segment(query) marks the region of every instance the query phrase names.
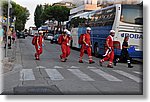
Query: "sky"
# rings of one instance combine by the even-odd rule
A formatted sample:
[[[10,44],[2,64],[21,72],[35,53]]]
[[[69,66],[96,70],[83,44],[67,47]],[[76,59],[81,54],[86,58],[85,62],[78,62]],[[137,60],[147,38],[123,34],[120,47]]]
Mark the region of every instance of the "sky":
[[[26,24],[25,27],[27,30],[30,26],[34,26],[34,12],[37,5],[40,4],[50,3],[50,4],[61,1],[63,0],[11,0],[22,6],[27,8],[29,10],[30,14],[29,19]]]
[[[78,1],[85,1],[83,0],[11,0],[14,1],[18,4],[22,6],[27,8],[29,10],[30,14],[29,19],[26,24],[25,27],[27,30],[30,26],[34,26],[34,12],[37,5],[40,4],[51,3],[49,4],[55,3],[61,1],[70,1],[75,3],[79,2],[77,3],[81,3]],[[106,0],[109,1],[115,1],[113,0]]]

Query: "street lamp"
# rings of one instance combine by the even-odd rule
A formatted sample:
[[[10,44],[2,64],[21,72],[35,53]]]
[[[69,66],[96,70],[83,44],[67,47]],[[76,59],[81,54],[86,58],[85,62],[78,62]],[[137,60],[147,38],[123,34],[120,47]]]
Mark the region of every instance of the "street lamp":
[[[5,57],[7,57],[7,53],[8,45],[8,36],[7,35],[9,31],[10,19],[9,18],[10,12],[10,8],[12,8],[12,6],[10,2],[10,0],[8,0],[8,11],[7,15],[8,13],[7,20],[7,28],[6,41],[6,46],[5,53]]]

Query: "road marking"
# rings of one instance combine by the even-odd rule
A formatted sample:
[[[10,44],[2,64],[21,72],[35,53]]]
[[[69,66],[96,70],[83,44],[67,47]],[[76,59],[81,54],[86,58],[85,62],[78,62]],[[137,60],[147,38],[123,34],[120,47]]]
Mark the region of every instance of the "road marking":
[[[123,81],[119,79],[103,71],[99,69],[89,69],[92,71],[96,73],[104,78],[109,81]]]
[[[81,67],[74,66],[69,67],[72,68],[79,68]]]
[[[142,72],[132,71],[137,74],[142,75]]]
[[[97,67],[92,67],[88,66],[87,68],[89,69],[93,69]]]
[[[47,73],[51,80],[63,80],[65,78],[55,69],[45,69]]]
[[[93,79],[79,70],[80,69],[66,69],[69,70],[71,72],[79,78],[84,81],[94,81],[94,79]]]
[[[54,68],[62,68],[64,67],[58,66],[54,66]]]
[[[115,72],[126,77],[131,79],[137,82],[138,83],[142,82],[143,81],[139,78],[135,76],[125,72],[120,70],[112,70]]]
[[[21,81],[30,80],[35,80],[35,79],[32,69],[22,69],[20,72],[20,79]]]
[[[41,68],[47,68],[43,66],[37,66],[36,68],[41,69],[39,68],[43,69]]]

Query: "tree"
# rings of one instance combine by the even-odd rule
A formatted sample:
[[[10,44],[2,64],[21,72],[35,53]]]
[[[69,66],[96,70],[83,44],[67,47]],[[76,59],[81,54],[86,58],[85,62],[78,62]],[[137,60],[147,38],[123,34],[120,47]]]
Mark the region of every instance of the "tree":
[[[54,20],[58,21],[58,28],[61,24],[61,22],[67,21],[69,18],[70,9],[64,6],[52,6],[51,5],[47,6],[44,10],[44,11],[42,15],[42,19],[45,20],[51,20],[56,19]]]
[[[26,9],[28,8],[23,7],[18,4],[14,3],[16,2],[11,2],[12,7],[10,11],[11,11],[10,14],[11,19],[14,19],[12,18],[16,17],[15,28],[20,31],[24,30],[26,21],[28,20],[29,15],[30,15],[28,10]],[[6,1],[2,2],[3,14],[3,16],[7,17],[7,13],[8,3],[9,2]]]
[[[43,9],[42,5],[37,5],[37,6],[34,13],[34,18],[35,26],[38,28],[42,25],[43,21],[41,17],[42,15],[41,14],[43,13]]]

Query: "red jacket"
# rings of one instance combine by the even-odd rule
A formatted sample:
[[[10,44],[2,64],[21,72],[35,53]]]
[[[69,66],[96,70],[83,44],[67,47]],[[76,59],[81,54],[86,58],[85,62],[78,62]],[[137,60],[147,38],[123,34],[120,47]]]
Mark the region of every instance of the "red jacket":
[[[106,39],[106,40],[108,43],[108,47],[112,47],[113,49],[113,38],[110,34]]]
[[[67,42],[68,44],[71,39],[71,37],[67,35],[65,39],[65,35],[63,35],[62,38],[62,44],[68,45],[67,44]]]
[[[90,34],[84,34],[83,39],[85,38],[85,42],[89,45],[91,44],[91,41]]]
[[[42,46],[43,38],[42,36],[37,36],[36,40],[35,45],[37,45],[37,39],[38,41],[39,46]]]

